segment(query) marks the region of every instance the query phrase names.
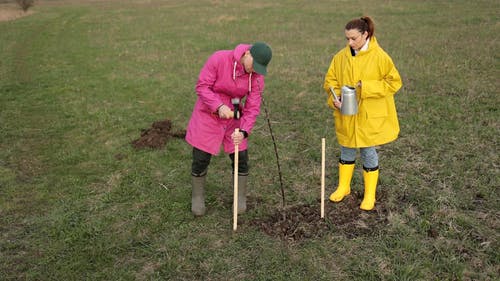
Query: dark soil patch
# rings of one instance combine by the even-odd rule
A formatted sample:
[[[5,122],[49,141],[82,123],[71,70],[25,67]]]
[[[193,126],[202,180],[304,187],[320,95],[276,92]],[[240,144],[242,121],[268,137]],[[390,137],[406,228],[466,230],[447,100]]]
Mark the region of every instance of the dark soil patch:
[[[172,122],[167,119],[159,121],[153,122],[151,128],[145,129],[141,129],[141,133],[140,137],[132,142],[133,147],[137,149],[147,148],[158,149],[163,149],[168,140],[172,138],[184,138],[186,134],[185,130],[177,131],[172,133]]]
[[[354,192],[339,203],[335,203],[325,200],[325,217],[321,219],[320,212],[320,201],[312,205],[297,205],[288,207],[283,210],[279,210],[266,218],[253,220],[250,224],[256,226],[270,236],[289,241],[299,241],[310,238],[316,238],[331,234],[340,234],[350,239],[360,236],[369,235],[380,230],[387,224],[387,216],[388,212],[383,202],[383,194],[380,194],[374,210],[367,212],[358,208],[362,200],[362,194],[359,192]]]

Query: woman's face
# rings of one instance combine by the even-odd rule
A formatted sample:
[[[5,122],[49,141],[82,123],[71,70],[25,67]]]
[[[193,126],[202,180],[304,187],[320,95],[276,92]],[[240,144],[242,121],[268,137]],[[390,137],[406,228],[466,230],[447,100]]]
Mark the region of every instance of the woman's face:
[[[251,54],[250,55],[250,51],[246,51],[244,55],[241,60],[242,65],[244,66],[245,70],[247,73],[251,73],[254,71],[253,66],[253,58]]]
[[[355,50],[358,51],[363,47],[367,40],[368,34],[367,30],[363,33],[356,29],[351,29],[349,30],[345,30],[345,35],[350,47]]]

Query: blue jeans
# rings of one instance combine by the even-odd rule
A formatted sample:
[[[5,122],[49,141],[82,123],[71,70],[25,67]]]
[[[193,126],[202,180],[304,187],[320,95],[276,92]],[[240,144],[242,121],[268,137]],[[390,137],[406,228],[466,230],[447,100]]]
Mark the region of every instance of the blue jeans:
[[[366,170],[374,170],[378,169],[379,162],[378,161],[378,155],[375,147],[365,147],[360,149],[361,158],[363,163],[363,168]],[[355,148],[348,148],[341,145],[341,151],[340,162],[345,163],[354,163],[355,161],[357,149]]]

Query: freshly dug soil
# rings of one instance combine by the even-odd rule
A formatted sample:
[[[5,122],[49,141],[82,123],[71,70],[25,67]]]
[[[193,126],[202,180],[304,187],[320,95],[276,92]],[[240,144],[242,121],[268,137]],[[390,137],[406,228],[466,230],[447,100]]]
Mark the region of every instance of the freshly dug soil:
[[[350,239],[360,236],[368,235],[381,229],[387,224],[387,211],[382,200],[378,200],[374,210],[368,212],[358,209],[362,199],[362,194],[359,192],[355,192],[348,196],[341,202],[335,203],[325,200],[325,217],[321,219],[320,212],[320,201],[313,205],[297,205],[288,207],[283,210],[278,211],[266,218],[259,218],[249,223],[258,227],[265,233],[273,237],[289,241],[300,241],[305,239],[321,237],[330,234],[342,235]],[[380,199],[385,196],[381,195]]]
[[[169,139],[174,138],[184,138],[186,133],[185,130],[174,132],[172,132],[172,122],[167,119],[159,121],[153,122],[151,128],[145,129],[141,129],[141,133],[140,138],[136,139],[131,142],[135,149],[149,148],[156,149],[163,149]]]

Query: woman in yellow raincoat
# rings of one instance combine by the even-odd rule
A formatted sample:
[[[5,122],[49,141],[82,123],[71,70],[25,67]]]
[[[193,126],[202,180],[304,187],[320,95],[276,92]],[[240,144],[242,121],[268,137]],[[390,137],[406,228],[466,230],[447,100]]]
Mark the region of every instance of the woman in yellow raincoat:
[[[350,194],[350,184],[354,169],[356,153],[359,147],[363,163],[364,193],[364,198],[359,208],[365,210],[373,210],[376,201],[375,196],[379,173],[378,155],[375,147],[395,140],[399,133],[399,126],[394,99],[394,95],[402,86],[401,78],[391,58],[379,45],[374,35],[374,23],[370,17],[366,16],[349,21],[345,27],[345,35],[348,42],[347,46],[334,55],[325,77],[324,88],[328,95],[327,104],[334,110],[333,114],[337,139],[341,147],[341,153],[339,161],[339,182],[336,191],[330,195],[330,201],[339,202],[346,196]],[[343,85],[355,86],[358,105],[358,112],[354,115],[343,115],[340,111],[342,100],[340,90]],[[334,88],[335,93],[340,96],[339,100],[335,100],[329,88]]]

